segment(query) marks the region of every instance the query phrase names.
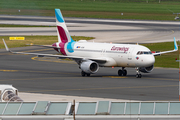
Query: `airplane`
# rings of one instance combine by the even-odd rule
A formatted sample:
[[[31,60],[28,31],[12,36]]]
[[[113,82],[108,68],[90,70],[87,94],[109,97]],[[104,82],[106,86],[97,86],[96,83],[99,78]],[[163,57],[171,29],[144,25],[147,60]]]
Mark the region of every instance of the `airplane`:
[[[166,53],[174,52],[178,50],[178,47],[174,36],[174,50],[167,51],[155,53],[152,53],[151,50],[144,46],[136,44],[121,44],[103,43],[89,42],[85,40],[81,40],[77,42],[76,42],[72,39],[68,30],[61,12],[60,9],[55,9],[56,22],[57,28],[58,42],[55,43],[50,46],[44,46],[42,45],[40,46],[53,48],[53,49],[62,54],[62,55],[45,54],[37,53],[15,52],[11,51],[6,44],[4,40],[3,38],[3,40],[6,50],[12,53],[17,54],[23,54],[36,55],[39,57],[55,57],[59,59],[68,58],[73,60],[78,64],[80,69],[81,69],[81,74],[84,78],[84,76],[89,76],[98,72],[100,66],[101,67],[121,67],[123,68],[118,70],[118,75],[121,76],[126,76],[127,72],[126,67],[131,67],[135,68],[137,73],[135,77],[140,78],[142,77],[141,72],[144,73],[149,73],[153,70],[154,66],[155,60],[154,56]]]

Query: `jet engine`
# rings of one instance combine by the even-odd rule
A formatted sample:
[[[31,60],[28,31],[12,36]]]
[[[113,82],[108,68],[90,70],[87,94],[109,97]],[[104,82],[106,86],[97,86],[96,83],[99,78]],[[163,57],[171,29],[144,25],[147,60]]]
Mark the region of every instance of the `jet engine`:
[[[153,70],[154,66],[155,65],[152,65],[148,67],[140,67],[139,70],[140,71],[144,73],[149,73]]]
[[[88,60],[83,62],[80,64],[80,66],[81,70],[85,72],[86,73],[90,74],[95,73],[98,71],[99,67],[98,63],[94,61]]]

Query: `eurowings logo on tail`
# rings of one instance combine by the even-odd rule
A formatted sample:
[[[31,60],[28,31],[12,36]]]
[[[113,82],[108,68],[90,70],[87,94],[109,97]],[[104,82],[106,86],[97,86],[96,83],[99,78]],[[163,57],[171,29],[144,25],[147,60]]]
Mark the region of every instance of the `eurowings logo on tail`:
[[[72,39],[66,26],[65,22],[61,13],[60,9],[55,9],[56,21],[57,29],[58,39],[58,43],[54,43],[53,46],[55,47],[59,46],[57,47],[60,47],[60,51],[63,55],[67,55],[66,52],[70,52],[70,53],[74,52],[73,48],[74,48],[75,41]],[[55,48],[56,52],[57,51],[59,50]]]

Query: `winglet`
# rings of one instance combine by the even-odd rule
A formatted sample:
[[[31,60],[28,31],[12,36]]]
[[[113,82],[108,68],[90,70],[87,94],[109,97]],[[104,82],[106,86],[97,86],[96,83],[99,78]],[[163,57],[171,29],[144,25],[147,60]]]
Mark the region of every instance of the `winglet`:
[[[64,21],[62,14],[60,10],[61,9],[55,9],[55,14],[58,21],[58,22],[63,23]]]
[[[157,53],[153,53],[154,57],[155,56],[162,54],[173,52],[177,51],[178,50],[178,46],[175,38],[174,36],[174,50],[166,51],[161,52]]]
[[[8,52],[11,52],[7,45],[6,44],[4,40],[5,39],[2,39],[4,43],[5,47]]]
[[[174,38],[174,50],[177,51],[178,49],[177,43],[175,37]]]

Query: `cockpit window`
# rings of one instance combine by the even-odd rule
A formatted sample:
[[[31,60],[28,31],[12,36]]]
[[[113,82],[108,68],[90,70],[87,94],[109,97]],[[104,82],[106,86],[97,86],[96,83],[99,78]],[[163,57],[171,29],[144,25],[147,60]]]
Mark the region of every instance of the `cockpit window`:
[[[144,52],[144,54],[149,54],[149,52]]]
[[[138,50],[137,55],[146,54],[152,54],[151,51],[139,51]]]

